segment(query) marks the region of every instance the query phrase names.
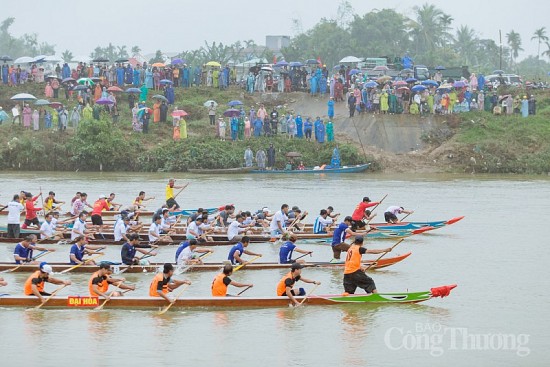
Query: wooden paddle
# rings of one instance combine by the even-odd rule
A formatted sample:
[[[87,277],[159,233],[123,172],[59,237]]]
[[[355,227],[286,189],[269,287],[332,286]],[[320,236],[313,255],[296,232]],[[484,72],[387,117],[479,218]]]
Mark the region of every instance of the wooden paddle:
[[[261,255],[257,256],[256,256],[248,261],[247,261],[242,264],[238,266],[233,269],[233,273],[237,271],[243,267],[251,263],[261,257],[263,256]]]
[[[316,289],[320,284],[315,284],[315,285],[302,300],[298,305],[299,306],[301,306],[309,297]]]
[[[109,298],[105,299],[103,303],[99,306],[93,309],[95,310],[102,310],[106,303],[108,302],[115,292],[117,292],[120,288],[120,287],[124,281],[119,281],[115,289],[110,293]]]
[[[188,183],[184,185],[174,197],[174,199],[190,184]]]
[[[247,287],[236,295],[237,296],[239,296],[249,289],[253,287],[251,286],[247,286]]]
[[[402,221],[405,220],[408,216],[412,214],[414,212],[410,212],[412,213],[409,213],[403,217],[400,221],[400,222],[404,222]]]
[[[178,270],[178,275],[188,271],[189,269],[194,268],[192,267],[200,264],[191,264],[179,269],[181,270]],[[204,258],[213,254],[213,252],[208,252],[203,254],[198,258],[202,260]]]
[[[33,308],[35,309],[39,309],[45,304],[61,290],[67,286],[67,284],[63,284],[63,285],[59,287],[45,300],[39,305]]]
[[[188,284],[184,284],[182,287],[182,288],[175,297],[172,302],[169,303],[165,308],[158,312],[158,315],[161,315],[167,312],[171,307],[183,293],[188,287],[189,286]]]
[[[388,251],[386,252],[385,252],[381,255],[365,269],[365,273],[367,271],[376,264],[377,264],[378,261],[386,255],[389,251]],[[404,239],[400,239],[397,243],[392,246],[391,249],[392,250],[398,245],[402,242],[403,242]]]
[[[14,271],[20,268],[21,266],[29,264],[27,263],[22,263],[17,266],[13,268],[2,271],[0,273],[9,273]],[[49,250],[46,250],[39,253],[39,254],[31,259],[31,261],[33,261],[51,252],[53,252]]]
[[[308,255],[313,256],[311,255],[312,253],[313,252],[309,252],[307,253],[306,253],[294,259],[294,261],[295,261],[304,257]]]
[[[100,257],[104,255],[103,254],[99,254],[97,255],[85,260],[81,263],[69,268],[64,270],[59,273],[62,274],[63,274],[75,269],[83,265],[87,265],[85,264],[90,261]]]
[[[387,193],[374,207],[371,211],[372,214],[376,208],[381,204],[388,195]],[[372,219],[369,219],[366,224],[367,226],[371,221]]]

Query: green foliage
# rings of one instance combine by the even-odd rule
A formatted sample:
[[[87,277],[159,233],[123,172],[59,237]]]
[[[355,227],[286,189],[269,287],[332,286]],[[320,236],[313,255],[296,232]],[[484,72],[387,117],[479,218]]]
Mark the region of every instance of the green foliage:
[[[45,42],[39,42],[38,39],[37,34],[25,34],[21,37],[16,38],[10,34],[9,29],[15,21],[15,17],[9,17],[0,22],[0,49],[3,53],[15,58],[22,56],[37,55],[43,54],[47,55],[51,55],[55,54],[55,46]]]

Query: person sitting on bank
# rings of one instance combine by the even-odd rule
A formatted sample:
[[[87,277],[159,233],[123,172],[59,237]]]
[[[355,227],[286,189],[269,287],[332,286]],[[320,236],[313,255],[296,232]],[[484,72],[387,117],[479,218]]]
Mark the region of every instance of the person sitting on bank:
[[[227,296],[227,289],[229,285],[242,288],[245,287],[253,287],[253,284],[241,283],[232,280],[228,277],[233,274],[233,265],[229,264],[224,265],[222,273],[219,273],[214,279],[212,283],[211,290],[212,296],[217,297],[223,297]]]
[[[308,283],[319,285],[322,283],[320,282],[304,278],[301,275],[301,270],[305,267],[301,264],[296,262],[291,265],[291,271],[284,276],[279,282],[277,286],[277,296],[287,296],[296,307],[300,304],[295,298],[295,296],[306,296],[305,288],[293,288],[297,281],[302,281]]]

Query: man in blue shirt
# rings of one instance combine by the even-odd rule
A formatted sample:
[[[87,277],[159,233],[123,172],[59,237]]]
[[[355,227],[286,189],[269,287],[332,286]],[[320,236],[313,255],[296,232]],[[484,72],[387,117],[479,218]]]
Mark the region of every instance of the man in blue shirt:
[[[85,263],[95,265],[95,261],[91,260],[84,260],[84,255],[100,254],[97,252],[92,252],[89,250],[99,250],[104,249],[104,247],[91,245],[86,245],[86,236],[78,236],[74,241],[76,242],[71,246],[70,253],[70,264],[75,265]]]
[[[353,236],[361,235],[351,230],[350,226],[352,222],[352,216],[346,216],[344,220],[335,230],[333,234],[333,239],[331,244],[333,252],[333,257],[334,257],[332,261],[336,261],[340,260],[340,256],[342,251],[346,251],[349,249],[350,245],[344,242],[348,235]]]
[[[233,265],[237,264],[243,264],[246,262],[240,257],[245,254],[252,256],[263,256],[260,254],[256,253],[246,250],[246,248],[249,244],[250,240],[248,236],[244,236],[237,244],[232,247],[228,255],[228,259]]]
[[[16,246],[14,250],[14,259],[16,264],[23,264],[21,263],[30,264],[37,264],[40,262],[34,261],[33,256],[33,250],[45,251],[49,251],[53,252],[56,249],[49,249],[36,245],[36,241],[37,239],[36,235],[29,235],[19,243]]]
[[[296,247],[295,243],[298,237],[294,234],[290,234],[287,241],[280,247],[279,254],[279,263],[284,264],[290,264],[296,262],[300,262],[302,263],[306,261],[302,260],[298,260],[292,259],[293,250],[294,251],[304,254],[312,254],[312,251],[304,250]]]
[[[152,253],[152,250],[149,251],[143,250],[149,248],[158,248],[158,245],[150,245],[148,244],[140,245],[140,237],[138,233],[133,233],[128,236],[130,241],[125,243],[124,244],[121,249],[121,259],[123,264],[128,265],[140,265],[141,258],[135,256],[137,251],[145,255],[156,256],[156,253]]]

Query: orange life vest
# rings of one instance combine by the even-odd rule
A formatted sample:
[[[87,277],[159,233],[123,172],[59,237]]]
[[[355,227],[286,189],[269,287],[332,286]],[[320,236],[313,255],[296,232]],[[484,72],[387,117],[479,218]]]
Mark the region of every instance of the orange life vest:
[[[32,286],[32,280],[40,277],[42,271],[38,270],[28,277],[28,278],[24,284],[24,291],[25,295],[33,295]],[[47,278],[42,278],[42,282],[37,285],[38,290],[39,292],[43,292],[44,290],[45,280],[46,282]]]
[[[211,289],[212,291],[212,296],[219,297],[225,297],[227,294],[227,285],[225,285],[224,280],[227,275],[222,272],[215,277],[212,283]]]
[[[159,282],[164,283],[165,281],[163,272],[158,274],[154,276],[152,283],[151,281],[150,287],[149,296],[159,296],[157,288],[158,288],[158,286]],[[162,291],[165,294],[169,292],[168,287],[168,282],[165,283],[167,284],[163,284]]]
[[[345,262],[344,274],[350,274],[355,272],[361,268],[361,262],[362,256],[360,252],[359,251],[361,247],[356,245],[352,245],[348,250],[347,252],[347,256]]]
[[[93,283],[92,283],[94,279],[100,277],[99,272],[98,270],[97,272],[93,273],[89,280],[88,287],[89,285],[89,291],[91,296],[95,297],[99,296],[98,294],[94,292],[93,285]],[[105,294],[107,291],[109,287],[109,283],[108,283],[107,279],[103,279],[100,283],[97,284],[99,291]]]
[[[285,283],[286,279],[293,279],[292,274],[292,272],[289,272],[280,280],[277,286],[277,296],[282,296],[286,295],[286,285]]]

